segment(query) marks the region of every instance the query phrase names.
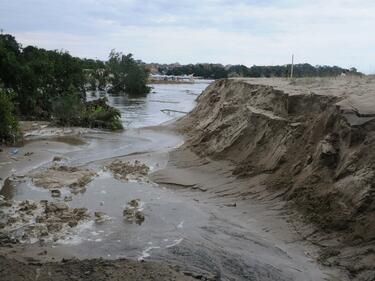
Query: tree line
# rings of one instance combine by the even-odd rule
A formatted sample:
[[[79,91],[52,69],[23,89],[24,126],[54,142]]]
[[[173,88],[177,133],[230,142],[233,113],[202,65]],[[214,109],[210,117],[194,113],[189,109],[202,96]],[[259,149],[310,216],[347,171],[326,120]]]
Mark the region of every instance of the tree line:
[[[236,65],[226,66],[219,64],[190,64],[186,65],[175,65],[171,66],[167,65],[158,65],[158,72],[168,75],[185,75],[183,74],[198,76],[207,79],[217,79],[235,77],[290,77],[291,65],[261,66],[255,66],[248,67],[244,65]],[[298,64],[294,65],[293,77],[329,77],[338,76],[343,73],[357,75],[363,75],[354,68],[347,69],[336,66],[314,66],[305,62],[304,64]]]
[[[111,129],[121,129],[120,111],[107,105],[105,100],[99,100],[91,102],[86,102],[86,95],[87,91],[107,90],[118,94],[141,95],[147,94],[150,90],[147,86],[148,73],[143,64],[138,63],[130,53],[126,55],[112,50],[107,61],[77,58],[72,56],[67,51],[47,50],[32,46],[23,47],[16,41],[15,37],[9,34],[0,34],[0,142],[10,140],[19,134],[17,119],[32,120],[50,120],[59,125],[66,125],[96,127]]]

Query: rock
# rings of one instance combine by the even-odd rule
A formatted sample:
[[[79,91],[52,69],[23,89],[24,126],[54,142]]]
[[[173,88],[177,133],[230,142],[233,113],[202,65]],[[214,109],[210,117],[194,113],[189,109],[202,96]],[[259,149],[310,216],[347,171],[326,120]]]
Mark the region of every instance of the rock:
[[[72,201],[72,196],[65,196],[64,199],[65,202]]]
[[[52,161],[54,162],[58,162],[63,160],[63,158],[59,156],[55,156]]]
[[[142,222],[146,219],[145,218],[144,214],[140,211],[136,211],[135,214],[135,218],[137,221],[138,222]]]
[[[107,217],[105,213],[103,212],[96,212],[94,213],[95,217],[95,222],[97,223],[101,223],[105,221]]]
[[[73,212],[77,217],[81,218],[89,216],[88,213],[88,212],[87,208],[75,208],[74,207]]]
[[[58,203],[54,203],[56,208],[57,208],[58,211],[61,211],[68,210],[68,207],[65,203],[61,202],[56,202]]]
[[[318,146],[318,152],[321,165],[322,164],[329,167],[333,167],[336,166],[338,157],[338,153],[332,144],[327,141],[328,140],[324,140],[320,142]]]
[[[68,207],[65,203],[61,202],[57,202],[55,203],[48,203],[46,206],[45,212],[46,211],[48,213],[61,211],[68,210]]]
[[[141,200],[137,199],[135,199],[131,200],[128,204],[130,206],[134,208],[138,208],[139,206],[139,201]]]
[[[133,222],[140,224],[145,220],[145,216],[144,215],[139,209],[139,199],[133,199],[126,204],[128,205],[123,211],[123,216],[126,221]]]
[[[78,222],[75,220],[71,220],[73,221],[69,221],[68,224],[70,227],[74,227],[77,226]]]
[[[100,218],[106,215],[105,214],[104,212],[95,212],[94,214],[96,218]]]
[[[51,196],[54,197],[60,197],[61,195],[61,191],[56,189],[52,190],[51,191]]]

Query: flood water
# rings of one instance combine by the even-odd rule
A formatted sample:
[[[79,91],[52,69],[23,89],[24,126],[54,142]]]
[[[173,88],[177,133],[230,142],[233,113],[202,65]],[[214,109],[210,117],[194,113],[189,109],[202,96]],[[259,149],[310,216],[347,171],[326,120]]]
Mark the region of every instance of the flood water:
[[[126,128],[139,128],[147,126],[155,126],[171,120],[174,118],[182,116],[184,114],[176,112],[165,113],[161,110],[172,110],[184,112],[188,112],[194,107],[196,98],[207,86],[212,81],[206,80],[202,80],[192,84],[151,84],[152,90],[146,97],[131,97],[124,95],[115,96],[102,93],[103,94],[88,95],[89,100],[102,96],[106,96],[111,104],[120,110],[122,115],[122,122]]]
[[[152,92],[145,97],[135,98],[124,96],[105,95],[110,103],[121,111],[125,131],[116,133],[93,130],[88,131],[82,136],[86,144],[80,145],[72,144],[72,151],[67,151],[59,154],[65,158],[64,164],[71,166],[84,166],[97,172],[98,176],[86,186],[86,191],[72,196],[72,201],[66,203],[71,207],[86,207],[92,214],[99,211],[104,213],[110,218],[103,223],[97,224],[93,221],[88,221],[79,226],[66,237],[53,243],[52,247],[62,249],[72,255],[80,257],[99,257],[114,258],[125,257],[139,259],[147,258],[151,255],[153,250],[168,249],[182,242],[184,229],[203,223],[208,218],[200,210],[180,197],[175,195],[173,191],[149,182],[126,181],[115,179],[111,172],[103,170],[104,164],[120,157],[125,160],[139,159],[153,170],[166,165],[168,151],[182,144],[182,137],[170,132],[160,132],[149,127],[161,124],[181,116],[194,108],[196,97],[208,86],[209,81],[192,84],[158,84],[152,85]],[[60,201],[51,197],[49,190],[34,186],[30,178],[14,186],[8,187],[2,191],[3,195],[16,200],[41,200]],[[127,202],[139,198],[146,219],[141,225],[125,222],[122,214]],[[72,195],[69,188],[63,188],[61,198]],[[39,170],[50,167],[50,162],[38,167]],[[89,99],[93,99],[104,95],[90,95]],[[180,112],[162,112],[166,109]]]
[[[98,175],[86,187],[86,191],[73,196],[69,188],[63,188],[61,198],[52,198],[48,190],[34,186],[30,178],[2,190],[2,194],[15,200],[40,200],[61,201],[64,196],[72,195],[72,201],[66,203],[71,207],[86,207],[92,214],[99,211],[105,213],[110,219],[101,223],[96,223],[91,219],[73,228],[69,235],[46,246],[80,258],[104,257],[112,259],[121,257],[162,261],[179,265],[195,272],[215,274],[221,280],[325,280],[315,265],[304,258],[300,260],[293,258],[284,249],[288,245],[278,245],[258,235],[256,225],[245,227],[220,216],[221,211],[211,207],[205,207],[197,201],[182,195],[179,190],[145,181],[124,181],[115,178],[104,166],[118,158],[130,161],[136,159],[149,166],[152,172],[165,166],[168,161],[168,151],[182,144],[182,137],[171,132],[150,127],[170,121],[193,108],[198,95],[208,86],[208,81],[194,84],[153,85],[153,90],[147,97],[131,98],[124,96],[107,96],[109,103],[120,109],[125,130],[117,133],[94,130],[89,130],[82,135],[84,143],[70,143],[67,148],[50,151],[67,159],[63,163],[70,166],[81,166],[94,170]],[[140,224],[124,221],[123,210],[127,203],[134,199],[139,199],[145,218],[144,222]],[[53,163],[50,161],[35,169],[39,170],[47,168]],[[178,111],[170,114],[165,109]],[[99,94],[90,98],[98,98]]]

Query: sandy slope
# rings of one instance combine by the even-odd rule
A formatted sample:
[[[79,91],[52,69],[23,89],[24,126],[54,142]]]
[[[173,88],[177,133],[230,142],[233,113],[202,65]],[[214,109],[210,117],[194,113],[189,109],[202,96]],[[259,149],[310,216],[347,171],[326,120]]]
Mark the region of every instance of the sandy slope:
[[[269,199],[269,194],[279,198],[301,213],[305,221],[312,222],[317,227],[316,231],[301,231],[302,235],[323,248],[319,260],[325,264],[345,267],[349,271],[350,279],[367,280],[374,280],[375,276],[375,227],[373,223],[375,214],[374,186],[375,166],[375,133],[373,108],[375,108],[374,81],[368,78],[340,78],[336,79],[304,79],[292,81],[277,79],[240,79],[215,81],[199,98],[197,106],[189,115],[177,122],[176,127],[189,136],[184,148],[193,150],[198,156],[218,160],[229,160],[233,166],[231,173],[246,180],[248,186],[227,187],[224,192],[239,197]]]

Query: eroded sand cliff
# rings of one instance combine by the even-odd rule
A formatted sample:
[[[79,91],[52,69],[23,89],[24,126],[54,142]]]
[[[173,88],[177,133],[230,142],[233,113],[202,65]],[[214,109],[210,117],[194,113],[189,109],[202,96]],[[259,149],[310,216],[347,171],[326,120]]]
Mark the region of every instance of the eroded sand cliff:
[[[232,174],[249,179],[249,190],[240,190],[242,196],[251,196],[252,182],[259,182],[257,189],[263,188],[265,192],[272,192],[298,211],[309,222],[313,222],[317,227],[317,233],[301,234],[322,246],[321,260],[324,264],[342,266],[349,270],[352,277],[361,280],[372,280],[375,276],[375,183],[375,111],[371,111],[375,103],[373,88],[374,81],[370,79],[355,79],[351,82],[347,79],[299,80],[295,81],[263,79],[257,80],[219,80],[212,84],[199,96],[196,108],[188,115],[177,122],[176,126],[189,136],[185,146],[200,156],[220,160],[230,160],[234,165]]]

